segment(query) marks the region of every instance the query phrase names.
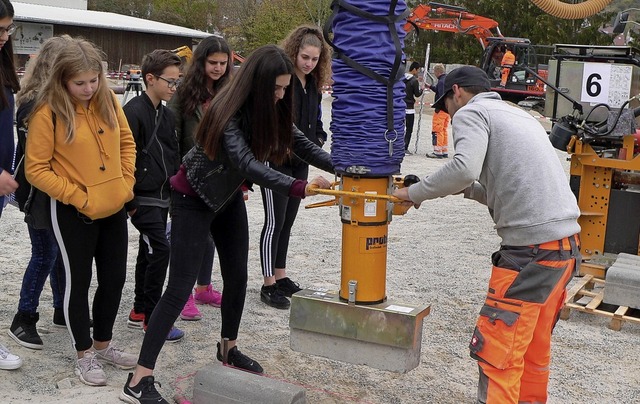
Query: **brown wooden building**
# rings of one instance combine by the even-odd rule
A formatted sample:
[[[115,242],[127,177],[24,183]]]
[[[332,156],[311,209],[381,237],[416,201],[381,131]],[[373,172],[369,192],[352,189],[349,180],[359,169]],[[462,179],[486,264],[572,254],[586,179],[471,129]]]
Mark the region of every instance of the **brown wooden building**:
[[[144,54],[156,49],[173,49],[186,45],[192,48],[202,39],[213,34],[182,27],[118,14],[70,8],[56,7],[16,2],[12,2],[15,10],[14,22],[19,27],[12,37],[17,59],[18,68],[24,67],[30,56],[37,53],[42,43],[50,37],[65,34],[72,36],[81,36],[99,46],[105,53],[109,71],[119,71],[123,65],[139,65]]]

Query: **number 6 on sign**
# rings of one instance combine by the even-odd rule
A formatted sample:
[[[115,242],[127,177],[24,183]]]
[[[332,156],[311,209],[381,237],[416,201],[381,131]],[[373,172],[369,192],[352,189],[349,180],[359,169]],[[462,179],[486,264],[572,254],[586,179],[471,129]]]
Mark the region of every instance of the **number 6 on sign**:
[[[581,97],[581,102],[594,103],[607,103],[609,90],[611,68],[611,64],[599,63],[584,63],[583,70],[583,75]]]
[[[616,65],[601,63],[584,63],[581,93],[581,102],[593,104],[604,103],[614,108],[619,107],[629,98],[632,76],[632,67],[624,65]]]

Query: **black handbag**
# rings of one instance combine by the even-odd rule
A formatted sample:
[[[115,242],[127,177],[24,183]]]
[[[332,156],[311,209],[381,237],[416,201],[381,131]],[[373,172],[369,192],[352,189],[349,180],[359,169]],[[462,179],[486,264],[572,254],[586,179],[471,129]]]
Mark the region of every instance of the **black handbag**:
[[[25,151],[26,145],[20,142],[19,146],[16,151],[16,159],[15,178],[19,185],[19,187],[15,194],[15,198],[18,203],[20,210],[24,212],[25,216],[24,221],[34,229],[52,229],[51,216],[50,197],[45,193],[33,186],[27,181],[24,167]],[[56,121],[56,115],[52,113],[53,129],[55,133]],[[23,138],[26,142],[27,133],[23,133],[24,137],[19,136],[19,140]]]
[[[235,192],[239,190],[245,179],[239,172],[224,164],[222,161],[209,159],[201,145],[196,145],[183,157],[183,164],[186,169],[186,176],[189,183],[193,189],[209,208],[216,212],[223,208]]]
[[[25,217],[24,221],[34,229],[51,229],[51,212],[50,197],[45,193],[32,186],[31,189],[30,195],[24,208]]]
[[[201,145],[194,145],[183,158],[183,163],[186,169],[187,180],[193,189],[198,195],[209,207],[215,211],[221,207],[218,201],[220,198],[220,189],[215,185],[216,176],[224,170],[224,166],[221,162],[210,160]]]

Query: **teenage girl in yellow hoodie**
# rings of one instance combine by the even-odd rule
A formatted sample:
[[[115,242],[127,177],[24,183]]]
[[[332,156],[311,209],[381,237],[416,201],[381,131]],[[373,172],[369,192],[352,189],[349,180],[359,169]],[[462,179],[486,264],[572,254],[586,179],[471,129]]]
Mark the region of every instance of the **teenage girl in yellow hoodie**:
[[[125,280],[128,236],[124,203],[133,198],[135,159],[135,143],[124,114],[114,95],[107,86],[102,63],[102,53],[93,45],[85,40],[73,39],[56,57],[50,77],[38,96],[33,114],[29,117],[25,169],[27,180],[50,197],[52,227],[62,255],[65,268],[66,284],[63,310],[74,348],[77,352],[76,373],[82,382],[91,385],[106,385],[106,376],[98,359],[121,368],[132,368],[137,358],[111,346],[112,332]],[[98,283],[92,307],[93,333],[91,337],[88,298],[94,258]]]

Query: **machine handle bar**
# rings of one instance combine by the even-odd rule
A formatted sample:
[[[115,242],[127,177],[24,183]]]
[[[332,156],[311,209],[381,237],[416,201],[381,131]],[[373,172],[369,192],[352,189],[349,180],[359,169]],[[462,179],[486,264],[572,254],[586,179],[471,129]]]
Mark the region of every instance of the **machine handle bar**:
[[[389,201],[393,203],[401,203],[406,201],[391,195],[387,195],[369,194],[361,192],[346,191],[333,189],[322,189],[313,183],[309,187],[309,191],[315,194],[329,195],[338,196],[345,196],[355,198],[385,200]],[[334,187],[337,183],[332,184]]]

